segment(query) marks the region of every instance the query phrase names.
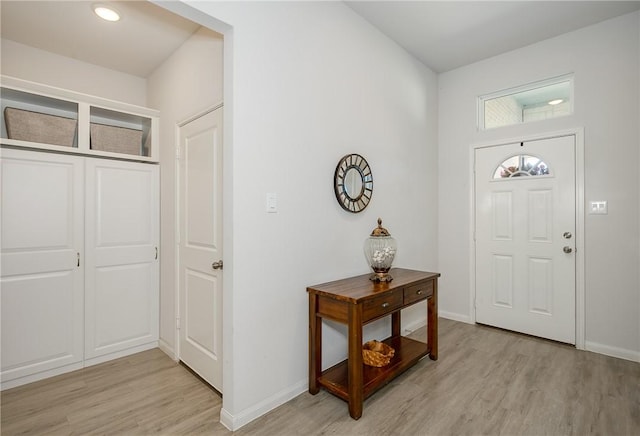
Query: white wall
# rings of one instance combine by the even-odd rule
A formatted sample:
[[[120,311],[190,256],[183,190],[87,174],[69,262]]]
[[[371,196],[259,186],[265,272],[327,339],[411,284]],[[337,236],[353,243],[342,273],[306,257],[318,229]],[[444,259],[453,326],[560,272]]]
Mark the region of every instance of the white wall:
[[[146,106],[146,79],[62,56],[38,49],[6,39],[1,39],[1,57],[0,72],[5,75],[91,95],[141,106]]]
[[[175,353],[175,319],[177,315],[175,303],[176,283],[176,242],[175,237],[176,219],[176,161],[175,157],[176,137],[176,125],[204,110],[222,102],[223,98],[223,36],[208,29],[201,28],[148,77],[148,104],[161,111],[160,130],[161,204],[161,240],[162,254],[161,258],[160,319],[160,338],[162,346],[170,355]]]
[[[361,247],[380,216],[400,245],[396,265],[433,271],[436,265],[437,189],[437,92],[435,75],[340,2],[270,2],[264,3],[192,2],[188,4],[233,27],[225,31],[225,98],[225,195],[233,200],[225,212],[225,229],[231,233],[225,241],[225,357],[223,423],[235,429],[308,388],[308,299],[305,289],[309,285],[368,272]],[[336,164],[343,155],[354,152],[364,155],[373,169],[374,189],[372,204],[361,214],[349,214],[341,209],[334,198],[332,180]],[[347,356],[345,329],[329,327],[325,328],[325,366]],[[265,213],[265,193],[277,192],[278,213]],[[424,310],[405,315],[407,323],[424,322]],[[382,324],[367,330],[367,334],[388,335]]]
[[[453,318],[468,321],[472,316],[470,282],[472,176],[470,170],[470,150],[473,144],[580,127],[585,127],[585,201],[608,200],[609,215],[585,215],[586,298],[586,348],[592,350],[640,361],[640,282],[638,274],[640,259],[639,171],[635,165],[639,158],[639,53],[639,13],[633,13],[442,74],[439,78],[439,267],[442,274],[439,308]],[[572,72],[575,74],[575,115],[522,125],[483,131],[476,130],[476,96]]]

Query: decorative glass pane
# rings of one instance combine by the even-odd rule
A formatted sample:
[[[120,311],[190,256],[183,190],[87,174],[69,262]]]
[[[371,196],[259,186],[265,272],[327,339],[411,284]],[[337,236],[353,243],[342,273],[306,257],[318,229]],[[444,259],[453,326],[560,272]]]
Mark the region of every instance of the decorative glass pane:
[[[550,171],[548,165],[538,157],[527,155],[517,155],[509,158],[502,162],[496,169],[493,176],[493,179],[498,179],[527,176],[540,176],[549,175]]]

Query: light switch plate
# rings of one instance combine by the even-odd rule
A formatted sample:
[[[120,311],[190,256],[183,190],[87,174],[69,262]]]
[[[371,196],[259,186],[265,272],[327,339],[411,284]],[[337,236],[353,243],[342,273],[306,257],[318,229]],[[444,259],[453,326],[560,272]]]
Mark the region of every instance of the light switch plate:
[[[266,196],[266,212],[269,213],[276,213],[277,211],[277,197],[276,193],[267,193]]]
[[[589,204],[589,214],[608,214],[608,208],[607,201],[590,201]]]

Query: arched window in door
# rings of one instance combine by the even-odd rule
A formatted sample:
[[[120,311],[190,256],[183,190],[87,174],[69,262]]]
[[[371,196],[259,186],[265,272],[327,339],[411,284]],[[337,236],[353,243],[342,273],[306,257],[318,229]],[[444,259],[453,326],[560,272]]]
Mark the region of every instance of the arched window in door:
[[[501,179],[528,176],[541,176],[550,175],[550,170],[548,165],[539,157],[528,155],[515,155],[503,161],[496,169],[493,175],[493,179]]]

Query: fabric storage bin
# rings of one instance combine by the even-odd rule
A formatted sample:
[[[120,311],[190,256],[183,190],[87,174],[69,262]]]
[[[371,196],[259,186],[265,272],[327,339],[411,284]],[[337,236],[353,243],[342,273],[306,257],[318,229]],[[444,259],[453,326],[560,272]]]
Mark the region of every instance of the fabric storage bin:
[[[91,149],[96,150],[133,155],[141,155],[142,141],[143,131],[139,130],[108,125],[94,123],[90,123],[90,139]]]
[[[74,145],[74,141],[78,120],[36,112],[14,108],[6,107],[4,113],[8,139],[12,139],[33,142],[71,147]]]

